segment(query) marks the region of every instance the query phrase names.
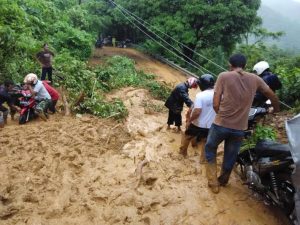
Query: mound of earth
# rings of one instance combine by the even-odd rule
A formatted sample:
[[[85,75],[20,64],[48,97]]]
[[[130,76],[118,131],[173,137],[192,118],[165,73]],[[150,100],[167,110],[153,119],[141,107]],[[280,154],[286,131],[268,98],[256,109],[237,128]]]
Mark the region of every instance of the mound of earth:
[[[126,88],[110,94],[106,98],[121,98],[130,112],[126,121],[118,122],[106,119],[100,119],[87,115],[68,117],[53,114],[47,122],[36,120],[22,126],[10,121],[8,125],[0,131],[0,224],[11,225],[19,224],[44,225],[62,224],[67,225],[119,225],[123,224],[142,225],[251,225],[284,225],[281,214],[275,213],[274,209],[266,206],[253,195],[234,173],[228,186],[222,189],[218,196],[208,190],[204,172],[204,166],[200,164],[198,150],[190,147],[187,160],[178,156],[181,135],[173,131],[167,131],[165,125],[167,114],[161,101],[154,100],[145,89]],[[140,174],[138,168],[145,159],[147,163]],[[180,74],[173,80],[185,80],[184,76]],[[124,55],[129,49],[118,49]],[[169,68],[169,74],[180,73]],[[221,153],[217,161],[221,163]]]

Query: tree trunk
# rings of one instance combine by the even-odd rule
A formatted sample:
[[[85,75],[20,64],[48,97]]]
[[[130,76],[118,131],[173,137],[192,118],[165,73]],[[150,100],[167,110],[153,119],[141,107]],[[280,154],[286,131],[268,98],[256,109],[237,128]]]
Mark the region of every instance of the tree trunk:
[[[195,63],[192,62],[194,54],[194,51],[196,47],[196,44],[188,44],[182,47],[182,53],[184,54],[184,58],[186,62],[187,67],[188,66],[191,66],[191,64],[196,66]]]

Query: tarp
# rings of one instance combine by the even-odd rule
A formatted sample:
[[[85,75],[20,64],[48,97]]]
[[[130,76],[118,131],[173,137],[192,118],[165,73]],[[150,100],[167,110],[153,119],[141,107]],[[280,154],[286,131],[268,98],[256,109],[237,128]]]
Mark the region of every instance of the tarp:
[[[300,114],[299,114],[292,119],[285,122],[287,134],[291,148],[291,151],[294,162],[296,167],[294,172],[292,176],[292,180],[296,190],[295,199],[295,206],[296,214],[298,221],[297,225],[298,224],[300,225]]]

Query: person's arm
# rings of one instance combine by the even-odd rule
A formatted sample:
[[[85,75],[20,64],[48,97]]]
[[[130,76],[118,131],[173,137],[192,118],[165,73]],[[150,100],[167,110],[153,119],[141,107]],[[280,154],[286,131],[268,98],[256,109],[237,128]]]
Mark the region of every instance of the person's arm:
[[[188,124],[186,126],[188,127],[191,123],[192,122],[196,119],[199,118],[200,114],[201,114],[202,110],[201,108],[197,108],[193,109],[192,115],[188,118],[186,123]]]
[[[274,110],[274,112],[279,112],[280,108],[279,100],[275,93],[272,90],[260,77],[258,80],[258,91],[260,91],[263,95],[269,99],[270,99],[272,105]]]
[[[272,105],[274,109],[274,112],[279,112],[280,110],[280,105],[279,100],[275,93],[271,90],[272,89],[268,87],[263,89],[262,88],[261,93],[269,99],[270,99]]]
[[[35,99],[37,92],[35,92],[32,86],[33,85],[28,84],[27,87],[30,92],[31,92],[33,98],[34,97]]]
[[[20,108],[15,105],[11,103],[8,103],[8,105],[12,112],[13,110],[19,112],[22,110]]]
[[[49,51],[53,58],[55,55],[52,51],[51,51]]]
[[[11,110],[11,111],[15,111],[20,112],[20,108],[15,105],[14,106],[14,101],[10,94],[7,94],[6,99],[7,104]]]
[[[222,97],[223,93],[223,86],[221,73],[218,78],[214,87],[213,105],[214,110],[217,114],[218,113]]]
[[[213,107],[215,112],[218,113],[219,109],[222,96],[222,94],[217,92],[214,92],[213,103]]]
[[[41,52],[40,52],[36,54],[36,59],[41,66],[43,66],[43,65],[41,61]]]
[[[190,99],[188,94],[185,90],[181,89],[180,92],[180,94],[184,102],[187,106],[187,107],[191,108],[193,104],[193,101]]]

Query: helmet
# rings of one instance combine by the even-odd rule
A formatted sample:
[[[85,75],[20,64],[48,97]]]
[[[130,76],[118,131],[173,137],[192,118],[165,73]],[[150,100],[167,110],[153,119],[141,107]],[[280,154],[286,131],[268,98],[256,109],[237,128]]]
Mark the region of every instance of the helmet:
[[[189,88],[197,88],[198,87],[197,80],[197,79],[193,77],[190,77],[190,79],[189,77],[187,81]]]
[[[28,74],[27,74],[24,79],[24,83],[29,83],[36,84],[38,80],[37,75],[32,73]]]
[[[209,88],[213,88],[215,82],[213,76],[209,74],[205,74],[201,76],[198,81],[198,84],[201,90],[202,91],[203,91]]]
[[[258,63],[254,65],[253,70],[257,75],[261,75],[266,69],[269,69],[269,65],[268,62],[264,61],[262,61],[258,62]]]

